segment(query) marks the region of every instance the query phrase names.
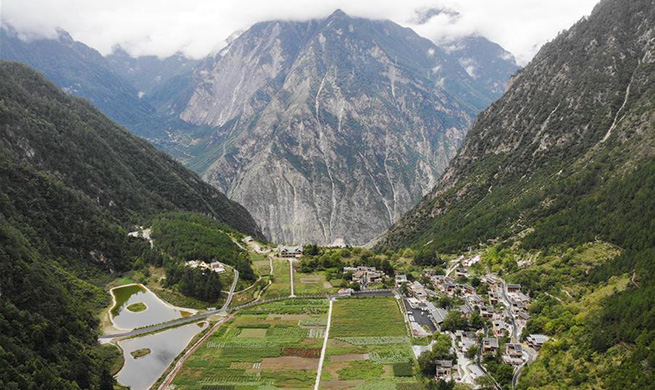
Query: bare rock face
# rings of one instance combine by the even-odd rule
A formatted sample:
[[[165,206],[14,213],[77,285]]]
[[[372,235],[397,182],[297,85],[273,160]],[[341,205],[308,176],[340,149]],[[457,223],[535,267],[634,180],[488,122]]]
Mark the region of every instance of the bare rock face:
[[[192,93],[180,115],[181,119],[194,125],[212,128],[191,140],[195,156],[187,163],[202,173],[203,178],[248,209],[271,241],[330,244],[364,244],[383,232],[433,188],[460,144],[475,115],[496,97],[480,79],[471,77],[458,59],[412,31],[388,21],[374,21],[349,17],[340,10],[326,19],[303,22],[268,22],[256,24],[217,54],[204,60],[191,75]]]

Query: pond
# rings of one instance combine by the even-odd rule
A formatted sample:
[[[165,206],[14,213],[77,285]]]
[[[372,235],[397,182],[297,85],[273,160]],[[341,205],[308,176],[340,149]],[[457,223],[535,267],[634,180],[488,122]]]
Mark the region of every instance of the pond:
[[[116,380],[121,384],[129,387],[133,390],[147,390],[163,373],[171,363],[184,349],[192,338],[207,326],[206,321],[182,326],[165,331],[137,338],[121,341],[117,344],[122,348],[125,361],[124,365],[116,376]],[[151,351],[143,356],[138,352],[147,349]]]
[[[110,311],[111,319],[114,326],[119,329],[123,329],[127,330],[156,324],[192,314],[185,309],[174,307],[159,298],[152,292],[141,284],[132,284],[114,288],[110,291],[114,298],[115,302]]]

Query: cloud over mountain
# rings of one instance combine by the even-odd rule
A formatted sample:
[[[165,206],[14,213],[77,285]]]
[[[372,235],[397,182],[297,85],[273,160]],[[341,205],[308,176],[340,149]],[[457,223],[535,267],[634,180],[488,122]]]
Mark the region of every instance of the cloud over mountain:
[[[2,22],[13,26],[26,37],[55,37],[57,28],[65,29],[75,38],[107,54],[118,44],[134,55],[153,54],[159,56],[168,56],[180,50],[188,56],[199,58],[213,50],[234,31],[246,29],[256,22],[274,19],[299,21],[325,17],[339,7],[350,15],[378,19],[390,19],[404,26],[413,28],[421,35],[438,42],[473,34],[478,34],[500,44],[515,55],[520,64],[525,64],[544,42],[554,37],[556,33],[590,12],[597,0],[554,0],[546,2],[539,0],[496,0],[492,2],[475,0],[408,0],[400,2],[395,0],[360,0],[356,2],[341,0],[319,0],[312,2],[312,7],[307,7],[304,0],[242,0],[238,2],[201,0],[190,2],[167,0],[144,0],[136,2],[127,0],[4,0],[2,6]]]

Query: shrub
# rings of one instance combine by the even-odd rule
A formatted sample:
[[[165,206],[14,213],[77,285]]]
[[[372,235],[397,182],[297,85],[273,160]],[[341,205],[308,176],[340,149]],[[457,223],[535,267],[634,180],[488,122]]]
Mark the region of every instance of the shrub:
[[[407,362],[403,362],[399,363],[394,363],[393,366],[393,370],[394,376],[399,377],[409,377],[413,376],[413,369],[412,364],[411,364]]]

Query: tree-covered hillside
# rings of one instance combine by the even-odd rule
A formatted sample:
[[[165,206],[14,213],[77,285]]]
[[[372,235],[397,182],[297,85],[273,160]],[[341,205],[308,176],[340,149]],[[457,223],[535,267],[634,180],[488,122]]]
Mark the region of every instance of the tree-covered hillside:
[[[0,68],[2,74],[0,116],[2,128],[0,139],[3,154],[15,168],[9,171],[37,172],[51,177],[61,185],[92,201],[99,207],[106,209],[115,217],[124,219],[141,215],[152,215],[161,211],[178,209],[198,212],[213,217],[239,231],[250,234],[258,234],[256,224],[245,209],[205,183],[201,179],[168,156],[158,151],[147,142],[129,134],[126,130],[116,125],[84,101],[65,94],[28,67],[14,63],[5,63]],[[20,186],[8,186],[6,190],[17,190]]]
[[[15,63],[0,62],[0,389],[110,389],[113,383],[105,356],[110,352],[97,345],[95,329],[97,322],[94,314],[108,302],[103,290],[90,283],[106,280],[108,272],[118,272],[131,268],[135,259],[145,256],[151,250],[145,241],[127,238],[127,228],[148,221],[161,212],[176,210],[193,211],[209,216],[237,230],[260,236],[257,227],[245,209],[231,201],[170,158],[111,122],[86,102],[66,95],[40,75],[26,66]]]
[[[652,386],[655,361],[654,307],[655,267],[655,93],[655,0],[630,1],[603,0],[592,13],[544,47],[531,63],[516,76],[504,96],[478,117],[461,149],[434,190],[380,241],[379,248],[420,247],[428,242],[445,252],[458,251],[483,244],[500,243],[504,246],[548,253],[560,253],[590,242],[605,241],[621,249],[621,255],[590,270],[574,283],[590,283],[598,288],[615,277],[628,275],[631,283],[602,298],[594,315],[581,315],[566,324],[556,335],[564,339],[576,339],[576,348],[563,347],[545,355],[539,363],[546,371],[529,371],[522,388],[580,388],[586,383],[603,388],[641,388]],[[585,363],[595,362],[597,371],[585,381],[580,373]],[[617,345],[628,351],[617,356],[612,353]],[[600,365],[598,356],[608,359]]]
[[[152,235],[156,248],[177,260],[184,261],[199,260],[208,263],[219,261],[237,269],[240,279],[254,281],[255,277],[247,251],[239,247],[233,240],[228,233],[234,234],[236,240],[243,237],[240,233],[232,231],[225,225],[199,215],[188,213],[167,213],[154,218]],[[171,277],[167,270],[167,278]]]

